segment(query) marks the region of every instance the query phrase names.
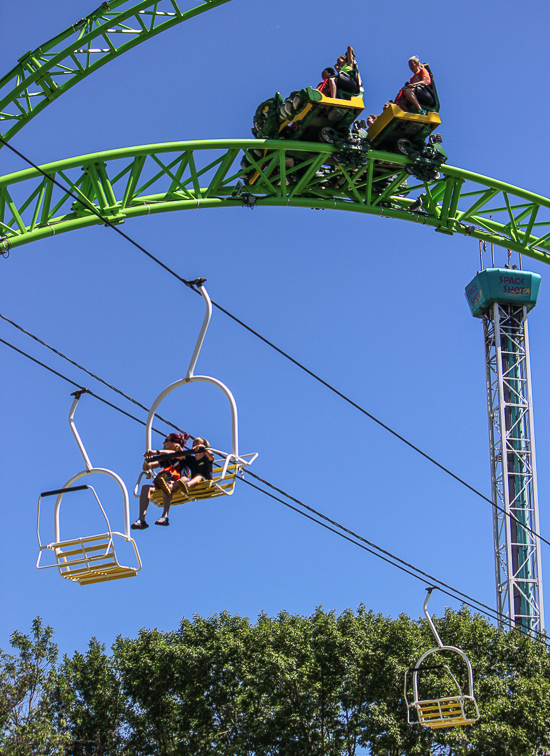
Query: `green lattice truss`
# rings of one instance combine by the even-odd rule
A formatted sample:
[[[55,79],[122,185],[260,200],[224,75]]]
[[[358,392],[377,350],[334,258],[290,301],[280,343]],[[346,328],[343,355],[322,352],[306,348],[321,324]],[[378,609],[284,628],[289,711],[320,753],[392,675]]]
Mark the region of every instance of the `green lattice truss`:
[[[212,8],[220,6],[230,0],[204,0],[196,7],[188,8],[191,3],[184,0],[143,0],[137,3],[133,0],[111,0],[103,3],[99,8],[35,50],[28,52],[20,58],[17,65],[0,79],[0,132],[7,141],[45,107],[88,75],[121,54],[165,30]]]
[[[451,166],[443,166],[440,178],[425,183],[408,175],[409,157],[371,151],[366,164],[354,172],[330,163],[334,147],[325,144],[258,140],[207,140],[131,147],[82,156],[41,166],[49,179],[33,168],[0,178],[0,250],[6,251],[26,243],[69,231],[102,223],[104,218],[118,224],[133,217],[178,210],[244,206],[287,206],[350,211],[395,218],[434,227],[439,232],[463,234],[490,242],[550,264],[550,200],[522,189]],[[251,187],[247,182],[256,168],[260,175]],[[244,152],[253,170],[240,167]],[[256,157],[260,148],[269,150],[267,158]],[[63,191],[52,183],[52,177],[68,189]],[[403,183],[407,178],[411,189],[404,195]],[[78,203],[69,192],[82,199]]]

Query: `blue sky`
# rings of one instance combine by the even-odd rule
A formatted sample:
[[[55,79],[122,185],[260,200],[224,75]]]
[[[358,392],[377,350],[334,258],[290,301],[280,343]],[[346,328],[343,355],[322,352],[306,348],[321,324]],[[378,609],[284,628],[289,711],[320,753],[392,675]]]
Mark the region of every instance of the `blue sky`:
[[[448,1],[425,13],[401,0],[389,4],[309,2],[234,0],[149,41],[104,67],[47,108],[14,138],[12,144],[37,163],[118,147],[189,139],[249,137],[254,108],[278,89],[283,94],[319,80],[321,71],[350,43],[355,48],[365,84],[367,112],[378,112],[408,77],[407,60],[413,53],[430,62],[437,79],[441,102],[442,134],[450,163],[548,196],[545,126],[550,119],[547,89],[549,5],[541,0],[525,3]],[[463,290],[479,268],[478,242],[411,224],[354,214],[293,209],[262,208],[165,214],[128,221],[123,230],[187,279],[204,276],[212,298],[489,497],[490,484],[482,325],[469,314]],[[310,614],[317,605],[338,611],[361,604],[387,615],[420,615],[424,585],[242,484],[232,498],[174,509],[170,528],[152,528],[136,536],[144,566],[137,578],[83,588],[61,579],[55,571],[37,571],[36,509],[39,492],[60,486],[83,465],[67,423],[72,387],[2,345],[1,446],[3,481],[0,647],[6,649],[12,630],[27,631],[35,615],[54,627],[62,651],[84,650],[91,635],[110,646],[117,635],[135,636],[141,627],[175,628],[180,617],[228,611],[255,618],[260,611]],[[495,601],[491,507],[216,311],[196,370],[226,382],[238,402],[242,452],[259,452],[254,472],[383,547],[493,607]],[[96,227],[21,247],[0,261],[0,312],[148,406],[163,388],[184,375],[203,315],[202,302],[108,228]],[[140,468],[145,436],[140,426],[87,396],[77,409],[77,425],[94,466],[113,468],[132,489]],[[20,57],[95,8],[89,1],[3,0],[0,71],[8,71]],[[530,317],[531,348],[542,534],[550,535],[550,404],[544,392],[550,378],[549,300],[545,265],[525,260],[523,266],[543,275],[539,304]],[[202,387],[186,387],[166,401],[161,412],[195,435],[205,435],[216,448],[228,447],[229,429],[225,399]],[[134,408],[2,321],[0,337],[131,412]],[[89,530],[91,517],[84,502],[66,505],[66,528]],[[0,154],[2,175],[27,167],[4,148]],[[435,594],[429,608],[440,615],[449,600]],[[507,252],[497,249],[497,265],[506,263]],[[108,499],[114,525],[120,514]],[[548,548],[543,546],[543,572],[548,563]]]

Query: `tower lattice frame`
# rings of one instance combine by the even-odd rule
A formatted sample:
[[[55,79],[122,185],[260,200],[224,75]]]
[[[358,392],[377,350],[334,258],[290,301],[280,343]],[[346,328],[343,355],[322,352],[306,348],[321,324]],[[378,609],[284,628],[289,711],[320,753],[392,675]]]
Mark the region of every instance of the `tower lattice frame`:
[[[535,534],[539,532],[539,519],[532,396],[527,318],[527,310],[524,306],[496,302],[483,317],[484,326],[491,465],[497,606],[501,617],[500,624],[521,627],[525,632],[536,633],[544,631],[543,596],[540,545],[539,539]]]

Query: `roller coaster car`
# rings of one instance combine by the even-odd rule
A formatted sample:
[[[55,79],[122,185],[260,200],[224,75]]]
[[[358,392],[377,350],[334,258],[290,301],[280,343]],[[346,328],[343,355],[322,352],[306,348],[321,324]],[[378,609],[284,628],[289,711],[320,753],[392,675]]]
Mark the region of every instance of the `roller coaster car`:
[[[332,143],[340,138],[346,140],[349,136],[351,124],[365,108],[361,97],[346,95],[342,91],[339,98],[329,98],[316,89],[308,87],[294,92],[284,100],[279,93],[263,103],[258,107],[254,117],[254,125],[252,132],[256,138],[278,138],[307,141],[326,141]]]
[[[364,109],[363,99],[338,90],[338,98],[331,98],[316,89],[308,87],[293,92],[285,99],[278,93],[273,97],[263,102],[256,110],[252,132],[256,138],[294,140],[315,142],[320,141],[335,145],[344,151],[340,158],[348,164],[354,162],[354,156],[358,165],[365,161],[360,157],[362,147],[367,145],[367,130],[351,131],[352,124]]]
[[[253,135],[259,139],[278,139],[313,142],[319,141],[335,145],[339,150],[327,158],[327,165],[343,164],[347,168],[357,168],[365,164],[368,141],[367,131],[352,124],[364,108],[363,98],[338,90],[338,98],[329,98],[317,89],[307,87],[293,92],[285,100],[279,92],[259,105],[254,116]],[[241,161],[241,167],[249,172],[246,183],[253,186],[261,174],[253,168],[246,154]],[[268,149],[251,150],[253,158],[259,161],[269,155]],[[293,171],[287,177],[287,181],[296,183],[300,177],[300,171]],[[292,162],[293,154],[287,151],[287,158]],[[301,152],[299,156],[304,157],[305,153]],[[262,171],[265,164],[261,161]]]
[[[441,145],[441,135],[431,133],[442,123],[439,116],[440,104],[433,74],[428,64],[422,64],[429,72],[431,79],[431,90],[434,101],[433,106],[421,105],[426,114],[405,112],[396,104],[391,103],[367,130],[370,143],[373,149],[390,152],[399,152],[414,159],[414,163],[407,166],[407,171],[421,180],[434,178],[441,164],[447,160],[447,156]]]

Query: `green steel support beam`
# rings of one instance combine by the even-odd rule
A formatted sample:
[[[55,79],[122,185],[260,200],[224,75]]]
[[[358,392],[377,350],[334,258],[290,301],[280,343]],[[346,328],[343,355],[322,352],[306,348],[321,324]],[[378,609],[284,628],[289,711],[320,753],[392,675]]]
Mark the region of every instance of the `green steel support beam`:
[[[341,210],[389,217],[432,227],[449,234],[457,233],[494,243],[545,263],[550,263],[550,199],[493,179],[450,166],[442,166],[439,177],[431,181],[420,181],[408,175],[410,186],[406,194],[402,183],[411,160],[405,156],[369,151],[367,164],[357,169],[343,168],[333,160],[334,147],[329,144],[245,139],[177,142],[124,148],[49,163],[40,169],[66,187],[64,192],[34,168],[0,177],[0,252],[52,235],[104,223],[105,219],[118,223],[134,217],[178,210],[241,206],[254,196],[255,206],[298,207]],[[241,168],[240,161],[245,153],[253,168]],[[251,186],[247,182],[257,169],[263,171]],[[265,157],[255,157],[251,150],[267,149]],[[102,215],[99,219],[89,207],[93,206]],[[78,203],[71,194],[79,196],[84,204]]]
[[[203,0],[195,7],[189,8],[190,0],[115,0],[103,3],[99,8],[35,50],[28,52],[20,58],[17,65],[0,79],[0,133],[7,141],[50,103],[94,71],[128,50],[162,32],[205,11],[223,4],[231,0]]]

